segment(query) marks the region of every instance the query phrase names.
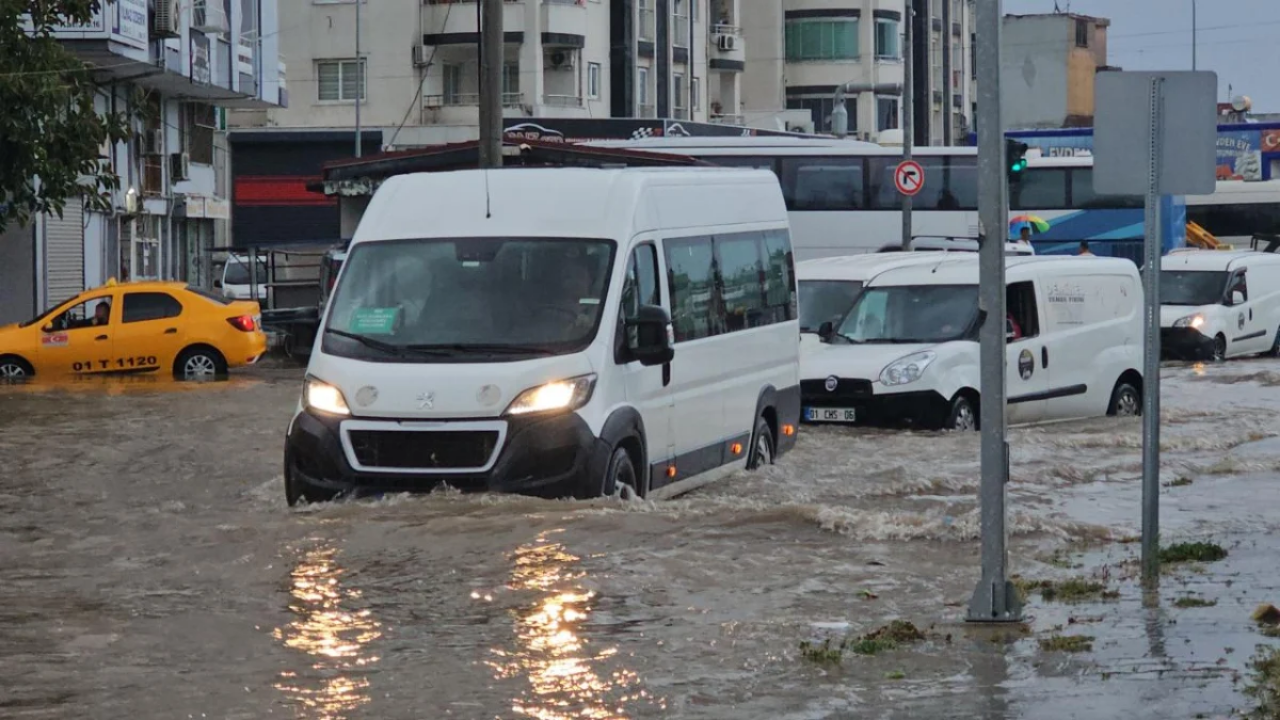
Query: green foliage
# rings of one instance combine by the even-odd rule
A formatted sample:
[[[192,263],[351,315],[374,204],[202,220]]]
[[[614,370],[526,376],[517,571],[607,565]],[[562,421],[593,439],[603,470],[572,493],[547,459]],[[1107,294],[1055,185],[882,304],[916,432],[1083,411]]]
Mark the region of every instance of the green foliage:
[[[49,212],[60,215],[68,199],[83,197],[88,208],[109,209],[111,191],[119,187],[119,180],[100,152],[104,141],[123,142],[130,134],[126,116],[97,113],[94,98],[99,91],[90,67],[70,53],[51,34],[55,26],[90,21],[100,6],[99,0],[0,0],[0,231],[12,223],[25,224],[34,215]]]

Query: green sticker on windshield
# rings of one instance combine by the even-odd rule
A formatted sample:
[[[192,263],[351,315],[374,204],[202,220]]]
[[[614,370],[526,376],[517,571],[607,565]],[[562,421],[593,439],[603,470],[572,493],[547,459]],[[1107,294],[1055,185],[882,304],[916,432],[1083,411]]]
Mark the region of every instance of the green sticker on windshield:
[[[393,334],[395,327],[399,308],[359,308],[354,311],[351,320],[349,331],[358,334]]]

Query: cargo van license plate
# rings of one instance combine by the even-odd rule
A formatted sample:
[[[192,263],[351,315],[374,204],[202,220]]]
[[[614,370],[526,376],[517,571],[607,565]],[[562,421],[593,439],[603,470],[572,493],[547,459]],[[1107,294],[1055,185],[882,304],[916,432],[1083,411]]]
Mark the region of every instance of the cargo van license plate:
[[[856,409],[832,408],[807,408],[806,420],[817,422],[832,422],[851,423],[856,422]]]

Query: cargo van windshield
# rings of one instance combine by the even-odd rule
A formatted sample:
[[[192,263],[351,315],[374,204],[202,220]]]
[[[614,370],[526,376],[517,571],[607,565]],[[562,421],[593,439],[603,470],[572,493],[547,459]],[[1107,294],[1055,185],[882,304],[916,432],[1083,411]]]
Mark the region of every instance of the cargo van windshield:
[[[1162,305],[1197,306],[1213,305],[1222,302],[1226,288],[1228,273],[1224,271],[1180,271],[1162,270],[1160,281],[1160,300]]]
[[[577,352],[591,343],[599,325],[616,246],[600,239],[482,238],[402,240],[357,243],[350,252],[329,308],[323,344],[324,353],[383,362],[493,361]]]
[[[799,285],[800,329],[801,333],[818,333],[823,323],[830,322],[837,327],[856,299],[863,286],[862,281],[812,280],[808,281],[800,280]]]
[[[864,291],[845,318],[837,334],[846,341],[855,344],[869,343],[910,344],[939,343],[963,339],[970,336],[978,313],[978,287],[973,285],[876,286]]]

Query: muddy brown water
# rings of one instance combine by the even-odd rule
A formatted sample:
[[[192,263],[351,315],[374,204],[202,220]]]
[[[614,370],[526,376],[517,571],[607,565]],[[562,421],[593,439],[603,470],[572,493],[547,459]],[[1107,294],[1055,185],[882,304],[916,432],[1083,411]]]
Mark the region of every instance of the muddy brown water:
[[[221,383],[98,382],[0,389],[0,718],[897,718],[1209,717],[1248,705],[1240,691],[1256,635],[1245,620],[1254,603],[1279,595],[1269,542],[1280,524],[1279,398],[1275,361],[1246,361],[1218,366],[1166,367],[1164,480],[1195,479],[1164,490],[1166,536],[1216,539],[1233,547],[1229,560],[1214,567],[1172,571],[1161,588],[1162,606],[1145,608],[1131,574],[1139,520],[1140,430],[1136,420],[1093,420],[1012,431],[1012,566],[1030,577],[1094,575],[1123,593],[1118,600],[1074,608],[1030,599],[1028,636],[964,626],[964,609],[977,577],[977,436],[805,428],[798,451],[761,473],[739,475],[676,500],[567,502],[447,493],[288,509],[283,500],[280,451],[302,378],[298,370],[260,369]],[[911,620],[929,636],[918,645],[821,665],[801,656],[799,642],[866,632],[894,619]],[[1038,637],[1085,632],[1097,638],[1090,652],[1070,655],[1039,650]],[[1170,602],[1189,593],[1215,597],[1217,606],[1176,612]]]

